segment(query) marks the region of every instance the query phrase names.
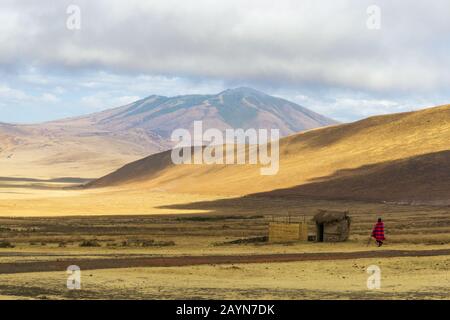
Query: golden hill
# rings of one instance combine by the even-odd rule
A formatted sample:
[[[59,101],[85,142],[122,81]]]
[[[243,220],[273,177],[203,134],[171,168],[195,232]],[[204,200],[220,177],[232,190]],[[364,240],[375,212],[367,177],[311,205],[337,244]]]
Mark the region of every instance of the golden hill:
[[[449,173],[450,161],[449,153],[444,151],[450,150],[450,105],[413,112],[373,117],[361,121],[313,130],[290,136],[280,141],[280,170],[276,176],[260,176],[259,165],[172,165],[169,152],[157,154],[130,164],[92,183],[90,187],[117,186],[128,188],[140,188],[188,193],[224,195],[243,195],[277,190],[272,194],[285,195],[303,195],[316,197],[379,200],[414,200],[445,201],[450,199]]]
[[[73,177],[94,178],[104,175],[118,167],[152,153],[159,152],[168,148],[164,141],[151,133],[136,129],[123,132],[115,132],[102,129],[92,124],[75,119],[71,119],[64,122],[56,122],[40,124],[21,125],[17,124],[0,124],[0,177],[60,178],[69,176]]]

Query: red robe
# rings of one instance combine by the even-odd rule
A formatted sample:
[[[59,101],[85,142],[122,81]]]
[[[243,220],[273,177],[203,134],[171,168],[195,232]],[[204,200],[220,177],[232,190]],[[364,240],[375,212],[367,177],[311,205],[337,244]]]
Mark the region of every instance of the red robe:
[[[382,222],[377,222],[377,223],[374,228],[372,233],[372,237],[373,237],[378,241],[383,241],[385,240],[384,231],[384,223]]]

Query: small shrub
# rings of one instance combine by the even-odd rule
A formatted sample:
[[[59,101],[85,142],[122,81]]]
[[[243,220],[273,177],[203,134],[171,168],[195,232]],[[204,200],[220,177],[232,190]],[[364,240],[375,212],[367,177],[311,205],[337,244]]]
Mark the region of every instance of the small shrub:
[[[79,245],[81,247],[101,247],[101,245],[98,241],[94,240],[86,240],[82,241]]]
[[[15,246],[8,241],[0,241],[0,248],[14,248]]]
[[[176,218],[176,221],[183,222],[183,221],[200,222],[214,222],[218,221],[235,220],[244,220],[257,219],[261,219],[265,217],[262,215],[242,216],[244,215],[229,215],[227,216],[200,216],[182,217]]]
[[[150,247],[155,245],[155,241],[153,240],[145,240],[141,242],[141,246],[144,247]]]
[[[255,237],[239,239],[230,241],[220,242],[213,243],[214,246],[235,245],[239,245],[254,244],[264,244],[268,242],[268,237],[266,236],[258,236],[260,237]]]
[[[160,247],[167,246],[175,246],[175,242],[173,241],[158,241],[160,242],[156,242],[155,241],[154,246],[162,246]]]
[[[142,247],[159,247],[174,246],[176,242],[172,241],[161,241],[149,240],[145,240],[147,241],[142,241],[141,244]]]
[[[133,240],[123,241],[120,246],[126,247],[130,246],[141,247],[157,247],[174,246],[176,242],[172,241],[156,241],[152,239],[148,239],[150,240]]]

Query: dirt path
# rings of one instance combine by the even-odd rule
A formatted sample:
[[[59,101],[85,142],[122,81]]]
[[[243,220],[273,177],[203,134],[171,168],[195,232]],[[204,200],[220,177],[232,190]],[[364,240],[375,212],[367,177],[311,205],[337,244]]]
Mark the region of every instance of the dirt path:
[[[375,258],[408,257],[421,257],[450,255],[450,249],[445,249],[441,250],[399,250],[377,251],[350,252],[281,254],[253,255],[195,256],[159,257],[116,258],[88,259],[63,259],[55,261],[45,261],[14,263],[4,263],[0,264],[0,274],[5,274],[35,272],[64,271],[70,265],[77,265],[83,270],[105,269],[116,268],[157,267],[170,267],[215,264],[265,263],[304,261],[327,260],[339,260],[352,259]]]

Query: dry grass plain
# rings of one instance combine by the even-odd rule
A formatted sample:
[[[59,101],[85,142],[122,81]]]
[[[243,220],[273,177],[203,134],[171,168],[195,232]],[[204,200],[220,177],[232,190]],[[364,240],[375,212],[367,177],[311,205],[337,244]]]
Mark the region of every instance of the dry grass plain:
[[[0,266],[10,266],[13,270],[20,264],[57,261],[111,259],[127,260],[141,257],[240,256],[267,254],[313,253],[403,250],[433,250],[450,249],[450,207],[415,206],[345,201],[326,201],[285,198],[243,197],[185,194],[174,194],[136,189],[126,190],[110,188],[94,190],[60,189],[75,182],[21,181],[3,181],[0,190],[0,240],[12,246],[8,248],[0,248]],[[82,271],[82,291],[71,291],[66,288],[67,275],[64,269],[58,271],[0,274],[0,298],[11,299],[212,299],[450,299],[450,255],[426,257],[364,258],[364,259],[237,264],[212,264],[177,267],[132,267],[88,270]],[[303,216],[310,217],[319,209],[349,210],[352,217],[352,230],[349,242],[332,244],[304,242],[285,244],[272,244],[255,242],[232,244],[234,240],[258,237],[267,235],[267,223],[273,219],[283,220],[289,213],[293,220]],[[386,246],[379,249],[367,244],[368,235],[377,216],[382,216],[386,222],[387,238]],[[366,268],[374,263],[382,269],[382,289],[371,291],[366,288]]]
[[[69,291],[65,286],[66,276],[65,272],[30,273],[16,275],[0,275],[1,282],[0,289],[3,298],[78,299],[295,299],[449,299],[449,290],[450,280],[448,272],[450,261],[449,257],[434,257],[430,258],[364,259],[353,261],[325,261],[256,264],[214,265],[168,268],[136,268],[93,270],[82,272],[82,289],[78,291]],[[380,290],[368,290],[366,285],[367,277],[366,268],[374,263],[382,269],[382,281]]]
[[[25,299],[209,299],[213,298],[240,299],[450,299],[450,254],[450,213],[448,187],[448,140],[450,136],[450,105],[417,112],[371,118],[350,124],[309,131],[283,139],[280,150],[280,173],[275,177],[262,177],[254,166],[172,166],[163,152],[130,165],[96,182],[101,188],[75,188],[87,180],[74,178],[51,179],[60,176],[94,177],[99,174],[82,168],[64,168],[58,163],[53,164],[55,173],[41,172],[37,169],[15,167],[23,174],[12,178],[0,178],[0,298]],[[351,236],[348,242],[331,244],[306,242],[271,244],[255,240],[267,235],[268,223],[275,219],[284,220],[289,214],[293,220],[306,216],[309,220],[319,209],[348,210],[352,218]],[[375,185],[380,191],[379,198],[392,199],[389,203],[343,200],[311,200],[294,187],[315,182],[327,182],[329,191],[345,191],[345,195],[353,196],[355,190],[373,190],[372,177],[385,177]],[[246,257],[247,261],[255,256],[272,254],[280,257],[302,253],[331,255],[333,259],[318,261],[309,260],[282,262],[277,259],[255,263],[219,263],[217,257]],[[82,291],[71,291],[66,288],[66,268],[74,261],[90,264],[91,268],[82,270]],[[366,243],[374,223],[380,215],[386,223],[387,242],[381,249]],[[177,257],[191,261],[195,257],[206,259],[211,263],[169,267],[152,265],[151,261]],[[366,267],[377,264],[382,270],[382,285],[380,290],[368,290]],[[249,195],[285,187],[296,192]],[[405,256],[387,257],[387,252],[400,249]],[[329,186],[342,178],[347,178],[344,189],[338,184]],[[420,199],[423,205],[399,205]],[[13,162],[8,157],[2,172],[12,173],[5,165]],[[386,176],[401,184],[385,184]],[[431,256],[420,256],[412,251],[424,252]],[[353,259],[334,258],[352,254]],[[40,178],[36,179],[23,178],[23,175]],[[404,174],[400,176],[392,176],[391,172]],[[366,251],[375,252],[367,258]]]

